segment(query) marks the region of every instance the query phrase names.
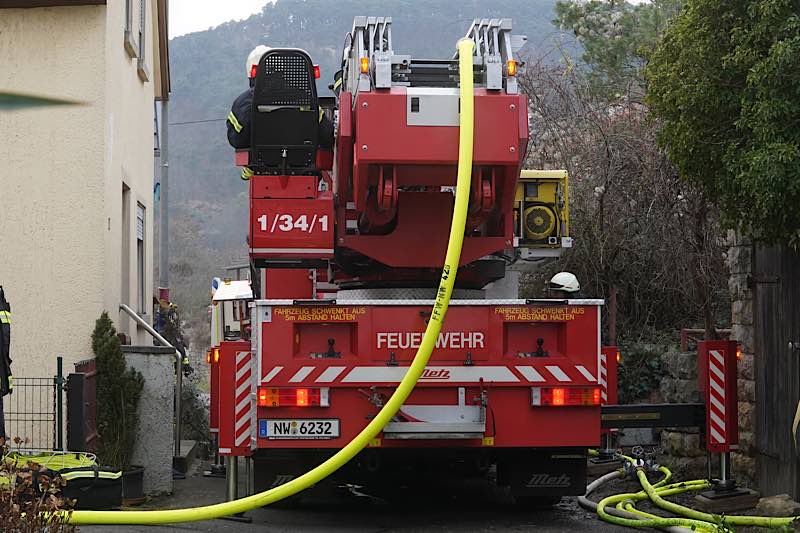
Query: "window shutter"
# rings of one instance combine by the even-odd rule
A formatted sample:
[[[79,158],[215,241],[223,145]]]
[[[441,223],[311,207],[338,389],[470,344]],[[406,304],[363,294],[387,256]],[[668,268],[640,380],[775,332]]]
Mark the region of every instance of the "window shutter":
[[[137,211],[136,230],[137,240],[144,241],[144,231],[145,213],[145,209],[141,204],[137,204]]]

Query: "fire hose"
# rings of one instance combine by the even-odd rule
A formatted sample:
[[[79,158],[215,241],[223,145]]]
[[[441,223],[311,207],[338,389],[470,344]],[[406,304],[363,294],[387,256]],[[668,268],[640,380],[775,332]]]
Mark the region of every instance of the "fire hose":
[[[460,88],[460,121],[458,165],[454,210],[451,225],[448,246],[434,305],[422,340],[415,356],[405,375],[395,391],[378,413],[357,436],[329,459],[306,473],[280,486],[237,500],[194,508],[144,511],[84,511],[62,512],[65,521],[78,525],[101,524],[134,524],[149,525],[201,521],[237,514],[274,503],[304,490],[328,477],[351,460],[377,436],[402,406],[414,389],[429,360],[444,321],[453,289],[460,258],[468,209],[473,155],[474,114],[473,59],[474,41],[462,38],[458,44]]]
[[[677,532],[682,531],[727,532],[732,531],[731,526],[749,526],[771,528],[786,528],[799,521],[799,516],[781,517],[747,516],[737,515],[716,515],[699,511],[667,500],[666,497],[690,491],[699,491],[711,488],[711,482],[703,479],[667,484],[673,475],[668,468],[661,466],[654,468],[665,476],[659,483],[651,484],[646,475],[648,467],[625,455],[620,454],[616,456],[628,463],[628,471],[634,474],[643,489],[639,492],[615,494],[604,498],[597,503],[592,502],[587,496],[609,480],[626,477],[626,469],[621,469],[610,473],[596,480],[587,487],[586,495],[579,498],[579,504],[584,508],[595,511],[602,520],[617,525],[636,528],[654,528]],[[637,510],[634,502],[648,500],[661,509],[677,515],[677,517],[663,517]]]

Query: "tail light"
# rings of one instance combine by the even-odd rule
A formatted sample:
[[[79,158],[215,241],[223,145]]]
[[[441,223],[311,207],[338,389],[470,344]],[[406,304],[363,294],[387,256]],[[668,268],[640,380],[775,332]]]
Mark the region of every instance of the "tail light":
[[[257,405],[260,407],[327,407],[330,405],[329,398],[329,388],[275,388],[259,387],[257,393]]]
[[[532,406],[599,406],[601,402],[601,392],[599,387],[532,387]]]
[[[313,68],[315,79],[319,79],[321,76],[320,66],[318,65],[313,65]]]

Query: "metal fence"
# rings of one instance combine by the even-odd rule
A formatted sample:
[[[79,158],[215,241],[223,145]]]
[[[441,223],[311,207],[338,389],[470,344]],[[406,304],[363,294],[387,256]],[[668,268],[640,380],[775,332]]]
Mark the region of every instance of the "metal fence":
[[[2,398],[5,418],[5,433],[9,440],[20,439],[19,447],[27,449],[44,449],[63,450],[63,405],[64,383],[61,357],[58,357],[57,375],[52,377],[13,377],[13,393]]]

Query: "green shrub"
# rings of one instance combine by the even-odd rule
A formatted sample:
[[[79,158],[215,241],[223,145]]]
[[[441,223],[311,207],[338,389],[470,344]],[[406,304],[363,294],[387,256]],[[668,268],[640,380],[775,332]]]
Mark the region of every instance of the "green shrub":
[[[138,405],[143,387],[143,376],[134,369],[127,369],[116,330],[105,310],[97,321],[92,337],[92,348],[97,362],[97,424],[100,441],[98,457],[101,463],[113,467],[125,469],[131,466],[131,459],[135,442],[135,432],[138,422]]]
[[[620,348],[622,359],[618,367],[618,391],[620,404],[632,403],[649,400],[651,395],[659,390],[659,385],[663,375],[661,356],[667,350],[667,346],[655,343],[629,342],[621,341]]]

